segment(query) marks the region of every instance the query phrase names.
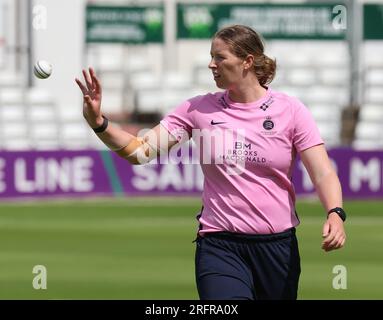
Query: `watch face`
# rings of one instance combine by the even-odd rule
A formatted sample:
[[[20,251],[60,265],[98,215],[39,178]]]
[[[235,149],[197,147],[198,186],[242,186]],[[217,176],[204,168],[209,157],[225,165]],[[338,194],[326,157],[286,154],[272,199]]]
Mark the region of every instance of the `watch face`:
[[[341,209],[341,208],[337,208],[335,212],[340,216],[343,221],[345,221],[346,217],[346,215],[344,211],[344,210]]]

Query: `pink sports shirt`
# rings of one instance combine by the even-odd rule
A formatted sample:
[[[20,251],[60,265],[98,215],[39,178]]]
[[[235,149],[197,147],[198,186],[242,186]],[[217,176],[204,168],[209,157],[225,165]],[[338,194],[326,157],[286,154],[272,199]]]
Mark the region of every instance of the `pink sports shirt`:
[[[297,153],[309,148],[323,143],[317,127],[309,110],[297,99],[268,88],[266,94],[260,99],[251,103],[237,103],[230,100],[227,91],[194,97],[182,103],[166,116],[160,123],[180,141],[192,138],[199,151],[199,161],[204,174],[203,207],[199,221],[201,225],[200,235],[209,232],[225,231],[248,234],[268,234],[282,232],[300,223],[295,211],[295,193],[292,181],[292,170]]]

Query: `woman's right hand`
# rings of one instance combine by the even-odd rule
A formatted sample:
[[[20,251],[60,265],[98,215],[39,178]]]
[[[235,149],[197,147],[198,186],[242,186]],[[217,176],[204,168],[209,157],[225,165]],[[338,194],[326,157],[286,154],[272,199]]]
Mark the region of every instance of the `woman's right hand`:
[[[102,89],[99,81],[95,74],[94,70],[91,68],[89,68],[89,74],[86,70],[82,70],[86,86],[80,80],[76,78],[75,80],[82,92],[83,96],[83,115],[90,127],[94,128],[98,127],[102,125],[103,121],[101,110],[101,105]]]

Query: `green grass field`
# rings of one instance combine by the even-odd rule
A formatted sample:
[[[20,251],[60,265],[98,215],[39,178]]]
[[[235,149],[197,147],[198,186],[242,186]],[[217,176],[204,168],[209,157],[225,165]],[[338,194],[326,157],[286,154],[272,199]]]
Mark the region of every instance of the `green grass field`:
[[[195,215],[200,207],[200,200],[190,199],[125,199],[7,203],[0,203],[0,299],[198,299],[194,279],[194,239],[197,226]],[[378,201],[360,202],[346,202],[345,207],[349,214],[346,226],[348,241],[343,250],[326,253],[321,250],[321,230],[325,215],[318,202],[301,202],[297,206],[301,221],[298,231],[302,268],[299,295],[299,299],[383,299],[383,203]],[[32,270],[35,265],[44,265],[47,269],[47,290],[37,290],[32,287],[33,276]],[[335,276],[332,272],[335,265],[344,265],[347,269],[347,289],[333,290],[332,281]]]

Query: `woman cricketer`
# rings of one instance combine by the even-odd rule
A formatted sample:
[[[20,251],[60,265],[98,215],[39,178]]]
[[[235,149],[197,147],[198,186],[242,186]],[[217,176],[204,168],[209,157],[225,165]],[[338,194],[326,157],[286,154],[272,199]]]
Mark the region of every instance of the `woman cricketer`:
[[[317,127],[308,109],[297,99],[273,90],[269,85],[274,77],[276,69],[276,62],[265,55],[263,42],[256,31],[246,26],[234,25],[220,30],[212,37],[209,68],[217,87],[223,91],[193,97],[183,102],[161,120],[159,124],[142,137],[136,137],[108,123],[101,110],[102,89],[93,69],[83,70],[84,82],[75,79],[84,96],[83,114],[89,125],[109,148],[132,164],[144,164],[189,139],[193,139],[199,152],[200,163],[204,176],[204,186],[202,198],[202,209],[198,216],[199,225],[196,242],[195,266],[197,287],[200,299],[251,299],[296,299],[300,272],[300,259],[295,230],[300,221],[295,209],[295,193],[291,178],[295,159],[299,155],[312,180],[325,212],[325,220],[322,231],[323,238],[322,247],[326,252],[344,247],[346,237],[343,223],[347,215],[342,208],[342,194],[340,182],[332,166]]]

